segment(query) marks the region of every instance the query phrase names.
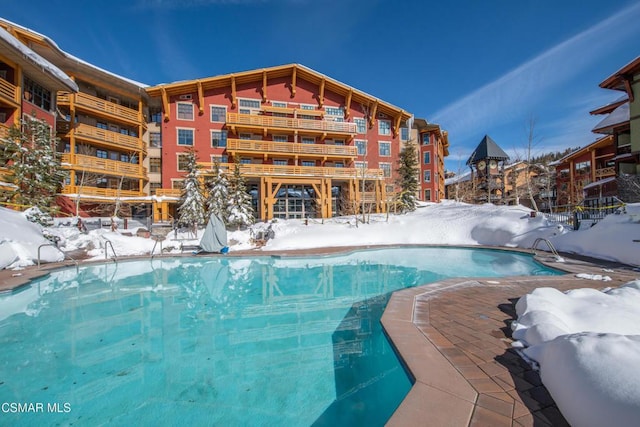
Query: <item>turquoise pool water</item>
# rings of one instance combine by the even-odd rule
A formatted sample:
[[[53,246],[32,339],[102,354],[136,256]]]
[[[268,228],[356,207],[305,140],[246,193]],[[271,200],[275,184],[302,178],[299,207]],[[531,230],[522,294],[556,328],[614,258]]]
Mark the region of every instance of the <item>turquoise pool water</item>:
[[[15,293],[0,295],[0,425],[177,425],[274,425],[301,426],[384,425],[412,385],[381,329],[379,320],[392,291],[450,277],[555,274],[524,254],[480,249],[414,247],[360,251],[340,256],[299,258],[165,258],[60,270]]]

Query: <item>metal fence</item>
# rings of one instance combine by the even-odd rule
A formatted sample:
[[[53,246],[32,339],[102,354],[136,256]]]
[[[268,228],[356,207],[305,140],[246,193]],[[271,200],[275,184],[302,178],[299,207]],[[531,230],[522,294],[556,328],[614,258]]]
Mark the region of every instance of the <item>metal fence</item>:
[[[548,220],[556,223],[572,227],[576,230],[581,228],[590,227],[606,217],[607,215],[615,213],[619,208],[624,207],[624,203],[615,197],[608,197],[597,199],[585,199],[580,205],[571,205],[555,206],[552,212],[543,213]]]

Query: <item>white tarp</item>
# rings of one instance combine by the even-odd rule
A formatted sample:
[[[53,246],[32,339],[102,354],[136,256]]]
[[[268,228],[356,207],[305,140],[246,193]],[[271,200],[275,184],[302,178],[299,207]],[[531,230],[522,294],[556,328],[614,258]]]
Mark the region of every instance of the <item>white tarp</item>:
[[[200,242],[200,246],[204,252],[221,252],[222,248],[227,247],[227,231],[224,223],[217,215],[211,214],[204,233]]]

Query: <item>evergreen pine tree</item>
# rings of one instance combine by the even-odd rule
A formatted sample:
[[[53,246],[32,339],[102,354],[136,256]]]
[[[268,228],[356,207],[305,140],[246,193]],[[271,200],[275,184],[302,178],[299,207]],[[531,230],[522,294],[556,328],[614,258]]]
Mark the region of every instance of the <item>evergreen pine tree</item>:
[[[51,127],[44,121],[33,117],[21,120],[21,127],[13,126],[9,131],[8,137],[1,140],[3,146],[1,164],[5,165],[9,173],[7,180],[15,186],[13,190],[5,191],[3,195],[4,199],[20,205],[37,207],[44,212],[56,212],[54,201],[56,195],[60,190],[67,175],[66,171],[61,168],[60,154],[55,151],[57,139],[53,137]]]
[[[396,183],[401,187],[401,191],[399,201],[401,212],[414,211],[417,205],[416,194],[419,189],[419,183],[418,179],[419,169],[418,157],[416,144],[412,139],[406,142],[400,154],[398,162],[398,179]]]
[[[236,225],[238,229],[243,226],[248,226],[254,223],[253,209],[251,196],[247,192],[245,181],[240,172],[240,164],[236,158],[233,174],[229,178],[228,213],[228,218],[227,223],[230,225]]]
[[[196,234],[198,224],[205,223],[205,199],[202,187],[198,178],[199,165],[197,163],[197,153],[192,147],[187,153],[187,163],[186,167],[187,173],[183,182],[183,186],[180,203],[178,209],[179,216],[177,221],[181,224],[189,227],[194,236]]]
[[[213,165],[213,177],[207,182],[208,187],[207,208],[209,214],[213,213],[219,216],[222,220],[226,222],[228,217],[228,205],[229,183],[224,172],[220,170],[220,164],[216,161]]]

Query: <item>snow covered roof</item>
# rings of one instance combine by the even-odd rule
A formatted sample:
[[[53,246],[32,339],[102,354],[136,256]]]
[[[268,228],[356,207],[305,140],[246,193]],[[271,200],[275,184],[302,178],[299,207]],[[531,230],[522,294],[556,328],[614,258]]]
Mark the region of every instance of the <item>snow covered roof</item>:
[[[463,174],[460,174],[450,178],[445,179],[445,186],[450,185],[451,185],[462,182],[470,181],[471,177],[471,173],[472,172],[468,171]]]
[[[50,89],[67,89],[77,93],[79,87],[70,77],[56,66],[44,58],[22,43],[2,27],[0,27],[0,44],[6,47],[3,51],[9,58],[18,63],[35,79],[43,75],[39,73],[44,73],[46,77],[47,82]]]
[[[629,102],[623,104],[618,107],[606,117],[595,126],[592,130],[592,132],[604,133],[611,128],[629,121],[630,117]]]
[[[583,189],[584,190],[595,187],[600,186],[607,183],[612,182],[616,180],[616,177],[608,177],[591,183],[584,186]]]
[[[23,32],[42,41],[44,45],[48,45],[47,50],[52,50],[73,65],[79,65],[93,70],[126,83],[142,89],[148,87],[148,85],[119,75],[89,63],[63,50],[50,38],[44,35],[3,18],[0,18],[0,22],[6,26],[21,30]],[[34,48],[38,48],[35,45]]]

